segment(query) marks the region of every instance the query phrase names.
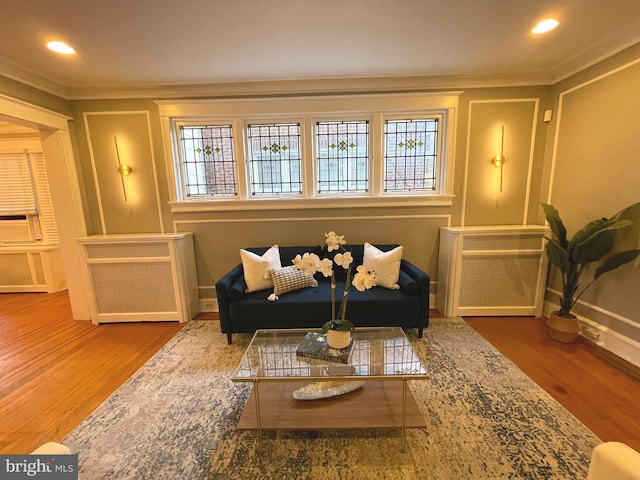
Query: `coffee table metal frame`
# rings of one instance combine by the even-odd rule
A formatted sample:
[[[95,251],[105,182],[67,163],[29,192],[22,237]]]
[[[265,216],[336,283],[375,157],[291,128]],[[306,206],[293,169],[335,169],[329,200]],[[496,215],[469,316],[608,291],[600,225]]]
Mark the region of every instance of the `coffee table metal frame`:
[[[402,452],[405,448],[407,421],[407,389],[409,380],[428,380],[426,371],[402,329],[398,327],[375,327],[373,328],[357,328],[352,333],[354,342],[353,352],[348,365],[332,362],[296,358],[296,348],[302,341],[307,332],[320,330],[306,329],[273,329],[256,331],[232,379],[233,382],[251,382],[253,386],[258,444],[260,449],[263,428],[261,420],[260,390],[259,385],[263,382],[282,382],[301,381],[318,382],[331,380],[338,381],[402,381],[402,407],[401,422]]]

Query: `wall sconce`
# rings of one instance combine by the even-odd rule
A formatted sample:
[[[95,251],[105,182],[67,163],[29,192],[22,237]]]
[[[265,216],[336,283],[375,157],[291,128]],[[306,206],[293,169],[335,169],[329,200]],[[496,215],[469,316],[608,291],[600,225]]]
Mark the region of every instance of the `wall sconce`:
[[[125,202],[127,202],[127,195],[125,186],[124,177],[129,176],[132,172],[132,168],[125,163],[121,161],[120,153],[116,136],[114,136],[114,142],[115,146],[118,165],[117,171],[120,173],[123,192]]]
[[[120,166],[118,168],[119,173],[124,177],[130,175],[132,170],[131,167],[126,164],[120,164]]]
[[[501,128],[501,140],[500,153],[494,156],[491,161],[493,165],[500,168],[500,192],[504,191],[503,190],[503,166],[506,161],[503,150],[504,148],[504,124]]]

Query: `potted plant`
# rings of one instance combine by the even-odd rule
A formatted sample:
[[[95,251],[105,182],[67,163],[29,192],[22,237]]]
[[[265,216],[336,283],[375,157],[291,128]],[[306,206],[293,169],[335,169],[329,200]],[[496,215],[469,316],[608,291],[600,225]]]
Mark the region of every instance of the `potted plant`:
[[[361,265],[356,268],[357,273],[352,277],[353,258],[350,251],[346,250],[344,246],[346,242],[343,235],[337,235],[332,231],[325,234],[325,242],[329,253],[335,250],[340,251],[333,257],[333,262],[326,258],[321,260],[316,254],[305,253],[294,258],[293,262],[295,267],[299,270],[312,274],[319,271],[326,277],[331,276],[331,319],[323,325],[322,331],[327,334],[327,344],[333,348],[347,348],[351,342],[350,333],[354,329],[354,324],[346,318],[346,311],[349,292],[352,284],[359,291],[363,291],[376,285],[376,279],[375,272],[368,271]],[[333,267],[334,263],[347,270],[345,287],[337,316],[335,305],[335,296],[336,282]]]
[[[351,341],[351,332],[354,326],[352,321],[338,318],[326,322],[322,328],[322,332],[327,335],[327,344],[333,348],[344,348],[348,347]]]
[[[553,235],[547,242],[545,249],[550,262],[560,269],[562,280],[562,293],[560,297],[560,309],[552,314],[547,321],[547,332],[552,339],[567,343],[574,342],[580,331],[578,320],[571,312],[575,304],[585,291],[602,275],[636,259],[640,254],[640,249],[626,250],[611,254],[615,247],[618,233],[622,229],[629,227],[635,223],[627,218],[633,209],[640,209],[640,202],[625,208],[610,218],[601,218],[590,222],[568,239],[566,229],[556,208],[548,204],[542,204],[545,216]],[[583,287],[579,282],[586,266],[593,263],[597,263],[592,279]]]

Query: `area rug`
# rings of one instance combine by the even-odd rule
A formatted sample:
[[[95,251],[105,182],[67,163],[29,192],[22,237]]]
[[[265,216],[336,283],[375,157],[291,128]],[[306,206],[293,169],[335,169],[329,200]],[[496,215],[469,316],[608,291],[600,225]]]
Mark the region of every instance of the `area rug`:
[[[251,431],[236,431],[236,426],[251,387],[229,381],[252,335],[236,334],[230,347],[215,321],[192,321],[63,441],[79,456],[80,479],[86,480],[109,479],[163,480],[232,479],[337,479],[586,479],[590,456],[599,439],[461,319],[432,319],[421,340],[410,330],[406,332],[431,377],[428,381],[411,382],[410,388],[426,420],[427,428],[408,430],[406,450],[402,452],[399,430],[266,432],[259,450],[255,434]]]

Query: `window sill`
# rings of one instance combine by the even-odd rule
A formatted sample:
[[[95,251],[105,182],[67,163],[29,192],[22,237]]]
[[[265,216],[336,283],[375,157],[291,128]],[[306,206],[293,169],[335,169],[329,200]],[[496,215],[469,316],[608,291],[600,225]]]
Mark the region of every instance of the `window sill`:
[[[414,207],[451,207],[453,202],[453,195],[435,195],[431,196],[404,196],[377,198],[325,198],[303,199],[296,198],[286,199],[223,200],[219,199],[204,201],[175,201],[170,203],[172,213],[181,213],[211,211],[244,211],[267,210],[290,210],[336,208],[376,208],[391,207],[395,208]]]

